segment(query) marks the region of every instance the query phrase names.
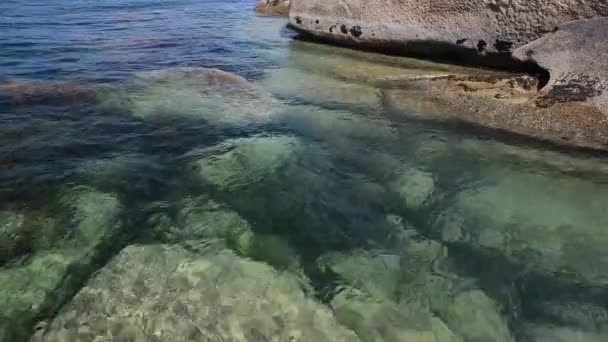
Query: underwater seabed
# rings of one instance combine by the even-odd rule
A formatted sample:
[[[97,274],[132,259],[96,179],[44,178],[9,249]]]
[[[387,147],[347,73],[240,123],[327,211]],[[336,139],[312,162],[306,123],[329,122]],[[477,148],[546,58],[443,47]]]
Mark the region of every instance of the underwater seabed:
[[[591,342],[608,340],[608,212],[608,158],[591,154],[566,153],[543,145],[492,140],[489,135],[426,120],[389,120],[383,108],[379,82],[339,66],[356,62],[376,75],[393,76],[397,69],[407,78],[419,71],[441,74],[445,67],[428,63],[404,69],[405,60],[371,60],[367,54],[340,55],[338,51],[297,43],[291,52],[299,55],[254,83],[224,71],[202,68],[176,68],[140,73],[128,81],[97,87],[86,97],[62,112],[66,124],[52,131],[41,129],[56,116],[27,118],[34,146],[18,146],[19,158],[0,162],[10,164],[1,174],[3,204],[0,217],[0,341],[32,340],[37,341],[236,341],[543,342],[547,341]],[[325,61],[319,73],[309,66],[316,55]],[[50,153],[56,161],[48,165],[38,160],[40,153]],[[99,118],[89,130],[90,118],[83,117],[81,110]],[[57,177],[41,177],[56,168],[63,170]],[[5,136],[3,144],[16,144],[18,137]],[[41,105],[18,103],[13,108]],[[115,145],[106,141],[118,134]]]

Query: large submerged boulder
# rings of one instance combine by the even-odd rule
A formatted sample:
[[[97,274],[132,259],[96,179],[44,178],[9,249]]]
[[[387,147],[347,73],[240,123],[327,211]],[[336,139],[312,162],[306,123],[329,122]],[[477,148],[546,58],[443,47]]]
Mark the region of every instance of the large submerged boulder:
[[[280,104],[267,92],[238,75],[217,69],[198,67],[179,67],[137,73],[133,79],[117,89],[110,89],[98,95],[101,109],[128,113],[140,118],[165,123],[192,121],[202,121],[213,125],[228,126],[239,126],[267,122],[272,114],[280,108]]]
[[[201,341],[359,341],[355,333],[339,325],[329,309],[306,296],[296,278],[285,273],[279,273],[263,264],[242,259],[229,252],[194,254],[178,246],[160,245],[132,246],[125,249],[93,277],[71,302],[65,306],[49,325],[34,337],[34,341],[90,341],[94,340]]]

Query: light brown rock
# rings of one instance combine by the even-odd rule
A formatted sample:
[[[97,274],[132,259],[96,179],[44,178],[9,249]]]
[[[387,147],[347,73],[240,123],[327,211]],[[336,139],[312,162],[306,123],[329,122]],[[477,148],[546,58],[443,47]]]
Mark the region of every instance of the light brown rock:
[[[256,5],[255,10],[256,11],[263,14],[274,15],[288,15],[289,11],[290,0],[260,0],[258,4]]]

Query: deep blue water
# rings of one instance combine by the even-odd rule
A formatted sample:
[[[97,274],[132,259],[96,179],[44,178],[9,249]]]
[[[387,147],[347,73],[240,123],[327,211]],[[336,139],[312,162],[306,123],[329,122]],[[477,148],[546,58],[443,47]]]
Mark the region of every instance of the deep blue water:
[[[369,322],[383,341],[401,341],[390,331],[404,319],[396,313],[414,301],[460,336],[455,341],[596,342],[608,339],[608,159],[602,154],[568,150],[537,141],[442,120],[421,120],[429,100],[413,98],[411,107],[387,108],[382,100],[383,89],[368,80],[401,72],[422,73],[416,61],[328,47],[296,40],[283,18],[254,15],[255,1],[178,0],[84,0],[56,1],[6,0],[0,3],[0,283],[0,341],[26,340],[41,322],[50,322],[94,274],[128,245],[168,243],[192,247],[192,240],[223,239],[235,253],[305,279],[307,295],[335,310],[334,299],[351,288],[369,292],[372,303],[381,302],[388,308]],[[77,233],[82,225],[96,233],[104,230],[104,195],[117,200],[122,225],[92,247]],[[227,236],[240,229],[214,217],[219,209],[196,202],[205,197],[246,222],[257,239],[249,249]],[[67,267],[36,269],[33,265],[52,251],[65,258]],[[355,321],[339,321],[358,332],[363,341],[372,341]],[[74,243],[86,255],[70,254]],[[185,67],[218,69],[231,74],[203,69],[175,69]],[[79,196],[83,188],[97,195]]]

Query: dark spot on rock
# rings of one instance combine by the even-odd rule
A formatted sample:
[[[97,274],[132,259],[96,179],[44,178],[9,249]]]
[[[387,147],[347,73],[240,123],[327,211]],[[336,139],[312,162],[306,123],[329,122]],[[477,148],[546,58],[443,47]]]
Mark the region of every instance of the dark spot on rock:
[[[525,54],[526,54],[527,57],[532,57],[535,53],[535,51],[531,49],[529,50],[527,50]]]
[[[494,12],[501,12],[501,9],[499,5],[495,3],[489,3],[488,6],[489,9]]]
[[[494,46],[498,52],[509,52],[511,49],[513,45],[513,43],[508,41],[504,41],[502,40],[496,39]]]
[[[552,31],[554,33],[558,31],[559,31],[559,27],[555,27]]]
[[[467,39],[460,39],[456,41],[456,44],[461,45],[467,41]]]
[[[302,23],[302,19],[300,17],[296,17],[295,19],[297,24],[301,24]]]
[[[603,91],[597,86],[602,83],[598,78],[582,74],[569,74],[558,80],[548,94],[544,97],[538,99],[536,104],[540,107],[548,107],[556,103],[564,103],[574,101],[584,102],[591,98],[601,95]]]
[[[487,47],[487,43],[483,40],[479,40],[478,44],[477,45],[477,49],[479,53],[480,53],[484,52],[486,47]]]
[[[336,27],[335,24],[333,27],[332,25],[329,29],[329,32],[332,33],[333,33],[333,32]]]
[[[319,24],[319,20],[316,20],[315,23],[318,24]]]
[[[343,34],[347,34],[348,33],[348,29],[347,29],[346,25],[341,25],[340,29]]]
[[[360,37],[362,35],[362,31],[360,26],[353,26],[350,30],[351,35],[355,37],[356,38]]]

